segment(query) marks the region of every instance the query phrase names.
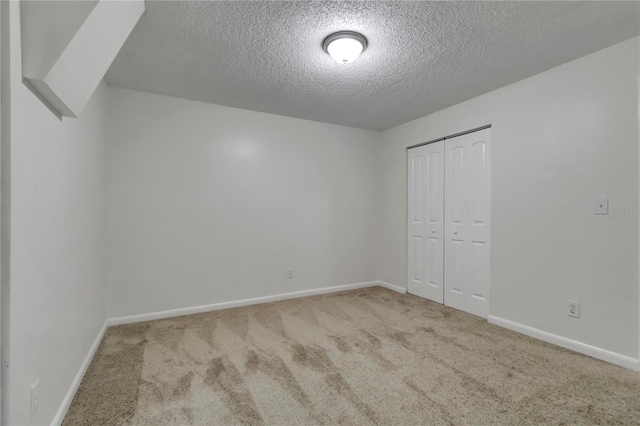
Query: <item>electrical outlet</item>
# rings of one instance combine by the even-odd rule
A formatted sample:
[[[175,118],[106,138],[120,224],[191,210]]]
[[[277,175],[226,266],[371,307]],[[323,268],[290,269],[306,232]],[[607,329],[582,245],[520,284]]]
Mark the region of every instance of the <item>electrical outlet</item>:
[[[293,268],[288,268],[287,280],[288,279],[292,279],[293,277]]]
[[[39,405],[39,400],[40,384],[39,379],[31,386],[30,399],[30,419],[33,419],[38,409]]]
[[[580,318],[580,302],[568,300],[568,316],[578,318]]]

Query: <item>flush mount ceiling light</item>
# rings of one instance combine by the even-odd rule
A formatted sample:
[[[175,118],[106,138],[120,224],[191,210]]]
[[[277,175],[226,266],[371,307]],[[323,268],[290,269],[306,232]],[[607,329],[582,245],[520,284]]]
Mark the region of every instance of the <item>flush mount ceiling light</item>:
[[[333,33],[326,37],[322,44],[323,50],[329,54],[336,62],[343,64],[351,62],[358,58],[361,53],[367,48],[367,40],[362,34],[351,31],[341,31],[339,32]]]

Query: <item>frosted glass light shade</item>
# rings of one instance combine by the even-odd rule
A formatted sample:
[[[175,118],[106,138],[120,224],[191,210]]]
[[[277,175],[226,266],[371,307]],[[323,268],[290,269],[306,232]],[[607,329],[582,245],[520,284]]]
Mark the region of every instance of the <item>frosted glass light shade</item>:
[[[358,58],[364,48],[358,40],[347,38],[342,38],[332,41],[327,48],[328,52],[335,61],[339,63],[348,63]]]
[[[367,45],[367,39],[361,34],[349,31],[342,31],[329,35],[323,42],[323,48],[337,63],[345,64],[353,61],[358,58],[360,54],[364,51]]]

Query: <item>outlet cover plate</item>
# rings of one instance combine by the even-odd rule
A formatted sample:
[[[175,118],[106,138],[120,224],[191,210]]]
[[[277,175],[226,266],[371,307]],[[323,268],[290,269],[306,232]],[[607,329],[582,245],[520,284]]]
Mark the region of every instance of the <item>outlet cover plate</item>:
[[[40,382],[38,378],[31,387],[30,392],[30,419],[33,419],[38,410],[39,406],[39,402]]]
[[[580,318],[580,302],[568,300],[568,316],[576,318]]]

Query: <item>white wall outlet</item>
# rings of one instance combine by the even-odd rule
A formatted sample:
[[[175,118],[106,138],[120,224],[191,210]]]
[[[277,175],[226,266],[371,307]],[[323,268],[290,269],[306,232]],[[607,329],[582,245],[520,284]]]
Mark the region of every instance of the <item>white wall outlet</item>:
[[[287,279],[292,279],[293,277],[293,268],[288,268]]]
[[[578,318],[580,318],[580,302],[568,300],[568,316]]]
[[[609,214],[608,213],[608,209],[609,211],[608,204],[608,197],[600,197],[595,199],[594,206],[594,214],[603,215]]]
[[[30,397],[30,419],[33,419],[38,409],[39,405],[39,400],[40,384],[39,379],[31,386]]]

